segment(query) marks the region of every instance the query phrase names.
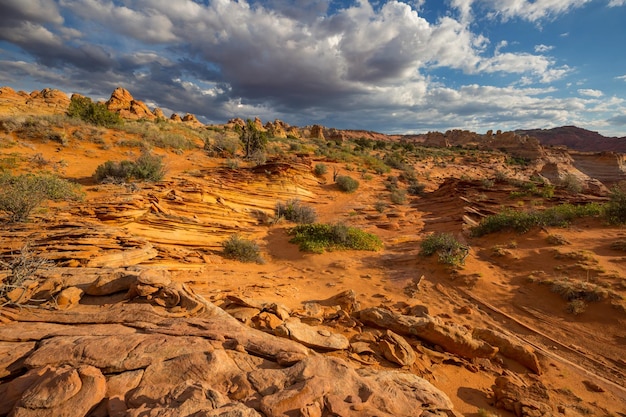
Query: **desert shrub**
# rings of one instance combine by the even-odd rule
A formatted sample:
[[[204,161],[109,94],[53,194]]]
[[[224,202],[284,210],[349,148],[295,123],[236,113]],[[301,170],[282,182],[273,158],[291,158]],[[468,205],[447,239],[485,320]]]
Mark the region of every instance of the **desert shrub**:
[[[242,262],[253,263],[263,263],[263,259],[261,255],[259,246],[253,241],[242,238],[237,234],[235,234],[230,236],[227,240],[222,243],[224,257]]]
[[[252,162],[255,166],[264,165],[267,160],[267,155],[265,151],[260,149],[256,149],[253,153],[249,155],[248,160]]]
[[[77,200],[81,199],[83,195],[78,186],[68,181],[52,175],[44,174],[24,174],[15,176],[9,173],[2,173],[0,176],[0,210],[9,214],[9,220],[12,222],[21,222],[27,220],[32,211],[48,200],[58,201]]]
[[[583,205],[562,204],[542,211],[520,211],[507,209],[497,214],[483,218],[480,223],[471,230],[472,235],[477,237],[504,230],[513,230],[522,233],[524,233],[537,226],[552,226],[563,227],[568,225],[572,221],[577,218],[599,216],[602,212],[602,206],[594,203]]]
[[[94,103],[90,98],[77,95],[74,95],[71,100],[67,113],[68,117],[76,118],[95,125],[109,127],[121,124],[122,123],[122,119],[119,114],[108,110],[105,104],[101,103]]]
[[[359,187],[359,181],[349,176],[337,176],[335,180],[336,183],[340,189],[341,190],[348,193],[353,192]]]
[[[402,204],[406,202],[406,191],[401,189],[397,189],[393,191],[392,191],[390,195],[390,198],[393,204]]]
[[[606,218],[610,223],[615,224],[622,224],[626,223],[626,192],[618,187],[611,188],[610,198],[609,202],[605,204],[604,209],[604,213]]]
[[[166,171],[162,157],[145,152],[144,151],[135,162],[133,177],[140,180],[146,180],[156,182],[161,180],[164,178]]]
[[[383,162],[388,166],[396,169],[405,170],[410,167],[407,165],[405,157],[398,152],[392,152],[394,153],[389,153],[384,157]]]
[[[317,215],[314,208],[302,204],[298,199],[286,201],[286,203],[278,202],[276,206],[276,217],[278,218],[282,217],[289,221],[297,223],[306,224],[314,223],[317,219]]]
[[[450,233],[433,233],[425,238],[421,244],[420,256],[430,256],[436,253],[438,254],[439,262],[442,263],[453,266],[457,266],[462,265],[469,252],[469,248],[461,243]]]
[[[328,171],[328,167],[327,165],[322,163],[319,163],[315,165],[314,170],[314,175],[318,176],[319,177],[324,176]]]
[[[112,181],[115,182],[124,182],[131,179],[152,181],[155,182],[162,180],[166,172],[166,169],[160,156],[153,155],[147,152],[143,152],[136,161],[128,161],[126,160],[118,162],[114,161],[107,161],[97,167],[93,177],[98,182]]]
[[[246,159],[251,158],[255,153],[259,151],[263,152],[264,151],[268,141],[266,132],[259,130],[252,120],[248,119],[245,126],[241,130],[239,138],[243,145]]]
[[[579,299],[575,299],[575,300],[570,301],[567,306],[567,312],[575,315],[579,315],[586,311],[587,305],[584,300]]]
[[[316,224],[305,224],[299,225],[290,230],[289,234],[293,236],[289,242],[299,244],[300,250],[317,253],[322,253],[326,250],[346,250],[346,249],[375,251],[382,248],[382,242],[376,235],[363,231],[357,228],[347,226],[344,224],[334,224],[336,225],[314,223]]]
[[[28,293],[28,281],[32,278],[39,269],[49,266],[51,262],[42,257],[33,254],[30,249],[30,245],[27,242],[20,250],[18,254],[4,255],[0,258],[0,267],[6,274],[5,278],[0,281],[0,307],[12,304],[18,306],[24,304],[29,300],[25,297]],[[22,289],[16,294],[12,291]],[[13,295],[9,296],[10,292]]]
[[[407,191],[409,195],[415,196],[419,196],[424,194],[425,186],[425,184],[415,181],[411,182],[407,188]]]
[[[578,193],[582,192],[583,188],[582,182],[579,178],[569,172],[560,182],[560,186],[569,192],[574,193]]]
[[[107,161],[97,167],[95,173],[92,175],[97,182],[124,182],[129,180],[132,178],[134,169],[134,162],[125,160],[123,161]]]
[[[389,205],[385,202],[381,200],[379,200],[374,204],[374,208],[380,213],[383,213],[388,206]]]
[[[388,191],[392,192],[398,189],[399,187],[399,180],[397,176],[390,175],[385,179],[383,183]]]
[[[204,145],[204,149],[208,152],[210,156],[231,157],[235,155],[239,147],[239,139],[225,134],[218,134],[212,141],[207,139]]]

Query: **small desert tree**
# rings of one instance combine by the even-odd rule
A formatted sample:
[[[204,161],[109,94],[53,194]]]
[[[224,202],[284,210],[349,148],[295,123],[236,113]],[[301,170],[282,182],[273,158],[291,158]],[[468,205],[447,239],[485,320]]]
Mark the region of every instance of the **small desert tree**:
[[[258,129],[252,120],[248,119],[245,126],[242,129],[240,135],[240,139],[244,147],[245,155],[244,157],[247,159],[260,152],[263,152],[268,141],[266,133]]]
[[[69,117],[81,119],[86,122],[101,126],[109,127],[121,124],[122,120],[120,115],[114,112],[109,111],[105,104],[101,103],[94,103],[90,98],[77,95],[73,95],[68,109],[67,114]]]

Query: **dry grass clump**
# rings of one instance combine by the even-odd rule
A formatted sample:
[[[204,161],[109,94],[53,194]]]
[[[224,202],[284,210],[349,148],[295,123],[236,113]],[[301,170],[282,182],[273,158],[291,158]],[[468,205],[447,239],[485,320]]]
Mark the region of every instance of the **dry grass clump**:
[[[290,200],[285,203],[279,201],[276,205],[276,219],[284,218],[289,221],[302,224],[310,224],[316,222],[317,216],[315,209],[309,206],[304,205],[297,199],[293,200]]]
[[[235,234],[230,236],[227,240],[222,243],[224,256],[230,259],[237,260],[241,262],[252,263],[258,263],[260,264],[264,263],[259,246],[253,241],[243,238],[237,234]]]

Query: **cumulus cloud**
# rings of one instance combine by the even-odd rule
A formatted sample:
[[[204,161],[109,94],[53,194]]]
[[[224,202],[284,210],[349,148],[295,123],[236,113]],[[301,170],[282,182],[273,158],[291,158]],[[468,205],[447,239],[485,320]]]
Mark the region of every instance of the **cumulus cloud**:
[[[492,11],[488,14],[492,17],[501,19],[505,21],[514,18],[535,22],[545,19],[552,19],[558,16],[580,7],[590,2],[592,0],[537,0],[533,1],[529,0],[482,0]]]
[[[610,0],[608,6],[609,7],[617,7],[626,5],[626,0]]]
[[[555,47],[541,44],[538,45],[536,45],[534,49],[536,53],[544,53],[549,51],[553,49]]]
[[[579,89],[577,90],[579,94],[590,97],[599,97],[603,96],[603,92],[598,90],[592,89]]]

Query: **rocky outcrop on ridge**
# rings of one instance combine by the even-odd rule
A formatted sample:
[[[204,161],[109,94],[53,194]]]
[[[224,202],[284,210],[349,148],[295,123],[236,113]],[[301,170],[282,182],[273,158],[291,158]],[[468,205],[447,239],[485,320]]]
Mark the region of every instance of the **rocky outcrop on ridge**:
[[[46,114],[64,113],[67,109],[71,100],[68,95],[58,90],[47,88],[29,93],[22,91],[16,92],[11,87],[0,87],[0,112],[13,115]]]
[[[147,119],[151,120],[156,117],[150,109],[142,102],[134,99],[132,95],[125,88],[117,87],[114,91],[109,99],[105,104],[108,110],[119,113],[121,117],[128,119]]]

